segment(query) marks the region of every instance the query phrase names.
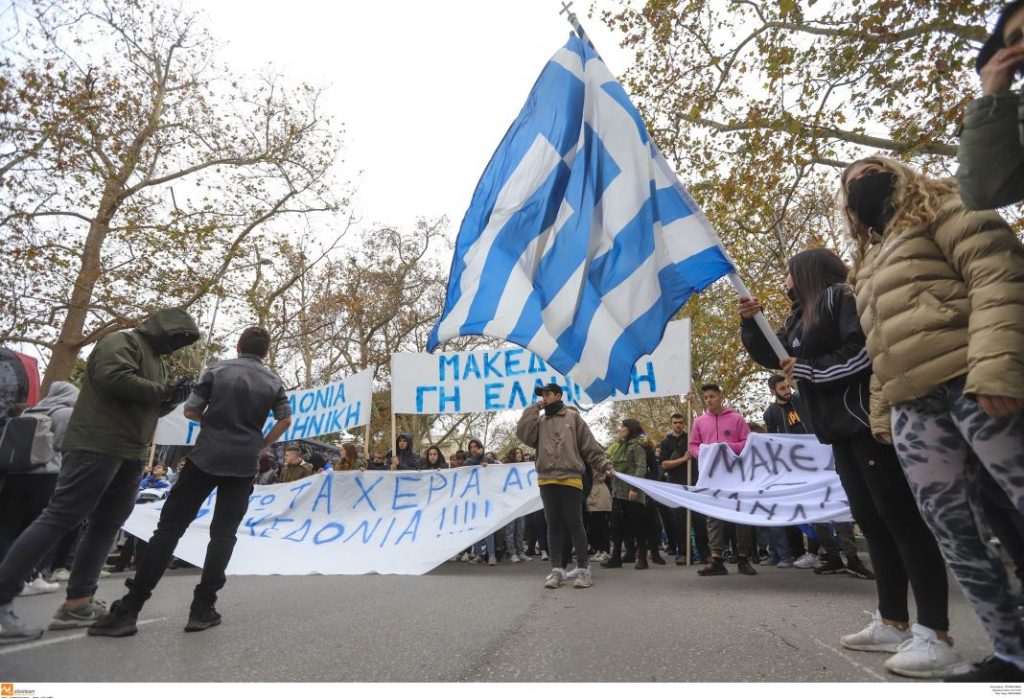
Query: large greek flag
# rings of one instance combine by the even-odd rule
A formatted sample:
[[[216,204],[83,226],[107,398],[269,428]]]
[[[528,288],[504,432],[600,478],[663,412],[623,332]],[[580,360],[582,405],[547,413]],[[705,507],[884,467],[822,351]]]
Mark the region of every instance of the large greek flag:
[[[552,367],[581,385],[594,403],[627,386],[635,361],[658,346],[668,321],[687,299],[733,269],[711,228],[652,141],[641,118],[624,90],[592,48],[573,34],[567,45],[549,61],[480,179],[459,232],[442,315],[429,339],[428,351],[456,336],[481,335],[506,339],[543,357]]]

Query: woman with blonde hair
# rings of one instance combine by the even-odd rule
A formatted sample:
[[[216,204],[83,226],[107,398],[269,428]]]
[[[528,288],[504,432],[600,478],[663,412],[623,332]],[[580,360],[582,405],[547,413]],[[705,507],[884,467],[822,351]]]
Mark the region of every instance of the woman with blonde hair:
[[[871,383],[870,422],[878,441],[892,442],[926,523],[934,533],[944,557],[993,644],[995,655],[954,681],[1024,682],[1024,634],[1002,560],[986,543],[978,524],[977,479],[982,469],[1003,489],[1018,510],[1024,511],[1024,257],[1024,247],[1006,222],[994,211],[968,211],[959,198],[955,180],[930,178],[888,157],[876,156],[854,162],[841,175],[847,225],[855,245],[853,273],[858,312],[874,371]]]

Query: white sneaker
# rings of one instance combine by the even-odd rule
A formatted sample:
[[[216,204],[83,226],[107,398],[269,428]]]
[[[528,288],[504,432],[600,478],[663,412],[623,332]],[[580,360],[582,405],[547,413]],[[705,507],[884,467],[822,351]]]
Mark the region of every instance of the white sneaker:
[[[464,552],[457,558],[461,562],[469,562],[470,560],[470,556],[468,552]]]
[[[449,559],[449,562],[458,562],[459,558],[459,556],[457,555]]]
[[[574,582],[574,588],[579,589],[583,589],[591,587],[593,584],[592,573],[589,568],[581,570]]]
[[[50,582],[67,582],[70,578],[70,573],[69,569],[61,567],[53,571],[50,577]]]
[[[818,556],[809,552],[799,558],[793,563],[794,567],[804,569],[809,569],[817,567],[820,563]]]
[[[908,630],[902,630],[884,623],[878,610],[873,613],[864,611],[873,618],[868,626],[859,632],[842,636],[840,641],[843,646],[851,650],[881,652],[897,652],[902,644],[911,638],[913,634]]]
[[[948,643],[938,638],[933,630],[914,623],[911,628],[912,637],[900,645],[896,654],[887,659],[884,664],[886,669],[892,673],[914,678],[942,678],[965,673],[971,670],[970,664],[964,662],[959,652]]]
[[[529,556],[524,553],[519,556],[521,561],[528,562],[533,560],[533,557]]]
[[[496,566],[498,563],[496,556],[492,555],[488,557],[488,565],[491,566]]]
[[[544,586],[548,589],[556,589],[562,586],[565,580],[565,571],[560,568],[553,568],[546,578]]]
[[[547,551],[542,550],[541,553],[541,560],[543,561],[547,561],[549,560],[549,556]]]
[[[575,580],[579,576],[581,569],[578,567],[574,567],[573,569],[566,572],[564,577],[566,581]]]
[[[18,596],[31,596],[52,593],[54,593],[60,590],[60,584],[47,582],[41,576],[37,576],[34,580],[25,584]]]
[[[510,556],[510,561],[513,563],[520,563],[522,559],[517,555],[516,554],[512,554],[511,558]]]

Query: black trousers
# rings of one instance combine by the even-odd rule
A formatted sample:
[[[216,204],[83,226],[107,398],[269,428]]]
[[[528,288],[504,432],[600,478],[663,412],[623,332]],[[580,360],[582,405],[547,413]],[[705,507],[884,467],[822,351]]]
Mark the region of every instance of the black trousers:
[[[977,468],[977,486],[984,519],[1000,542],[1006,552],[1014,563],[1016,577],[1024,586],[1024,516],[1015,507],[1004,490],[985,468]]]
[[[587,513],[588,521],[587,531],[589,544],[596,552],[608,552],[610,539],[609,526],[609,511],[592,511]]]
[[[201,506],[213,490],[217,488],[217,496],[210,528],[210,537],[200,582],[195,588],[191,611],[199,612],[214,605],[218,592],[226,582],[225,571],[235,546],[238,527],[248,507],[248,499],[253,487],[253,477],[231,477],[210,475],[190,462],[181,472],[163,507],[157,527],[143,555],[137,560],[135,576],[126,581],[129,592],[124,599],[125,605],[136,611],[141,609],[162,577],[183,534],[196,517]]]
[[[553,566],[561,563],[560,559],[571,545],[575,550],[577,565],[582,569],[588,567],[587,544],[583,518],[584,497],[581,489],[565,485],[543,485],[539,487],[547,524],[547,536],[551,547],[549,552]]]
[[[624,541],[628,542],[635,541],[637,560],[641,560],[649,549],[647,541],[647,534],[649,527],[649,523],[646,505],[642,503],[619,498],[614,498],[611,516],[612,558],[618,560],[621,556],[621,546]]]
[[[909,621],[907,598],[908,580],[915,597],[919,623],[935,630],[948,631],[948,587],[946,566],[933,535],[921,517],[917,504],[893,448],[879,443],[869,436],[833,443],[836,469],[849,500],[852,515],[866,537],[875,574],[880,613],[883,618],[903,622]]]

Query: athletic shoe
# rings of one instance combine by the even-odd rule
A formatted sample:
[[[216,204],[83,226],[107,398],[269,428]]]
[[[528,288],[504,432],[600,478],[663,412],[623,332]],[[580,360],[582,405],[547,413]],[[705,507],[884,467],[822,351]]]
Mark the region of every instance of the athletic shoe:
[[[47,582],[40,576],[37,577],[24,585],[18,596],[31,596],[45,594],[54,593],[60,590],[60,585],[56,583]]]
[[[666,565],[667,561],[656,551],[650,558],[650,562],[659,565]]]
[[[563,585],[565,578],[565,571],[560,568],[553,568],[546,578],[544,585],[546,589],[557,589]]]
[[[51,620],[49,630],[61,630],[66,629],[88,627],[108,612],[106,603],[95,599],[73,610],[68,608],[65,604],[61,604]]]
[[[512,554],[510,558],[510,562],[515,563],[519,563],[523,560],[517,555],[515,554]]]
[[[99,573],[99,578],[108,578],[111,576],[111,572],[107,570],[101,570]]]
[[[718,576],[727,575],[728,573],[724,563],[721,558],[712,558],[710,562],[703,568],[697,571],[698,576]]]
[[[111,604],[110,610],[95,621],[87,630],[87,635],[94,636],[122,637],[137,634],[137,624],[138,612],[127,608],[120,599]]]
[[[546,561],[550,560],[550,558],[548,552],[542,549],[541,554],[541,559],[542,561]]]
[[[857,557],[849,557],[845,567],[846,572],[855,577],[868,580],[874,580],[875,576],[873,572],[865,566],[863,562]]]
[[[601,562],[600,564],[602,568],[608,569],[617,568],[622,568],[624,562],[619,558],[613,557],[609,557],[609,559]]]
[[[846,572],[846,567],[840,558],[838,558],[828,560],[813,569],[816,575],[828,575]]]
[[[747,557],[739,557],[738,562],[738,572],[747,575],[757,575],[757,571],[753,567]]]
[[[577,578],[581,570],[578,566],[566,572],[564,577],[565,581],[574,580]]]
[[[212,606],[205,609],[200,612],[190,611],[189,619],[183,630],[187,632],[195,632],[202,631],[220,624],[222,620],[221,615]]]
[[[470,557],[469,553],[465,552],[463,552],[459,557],[458,555],[458,560],[461,562],[468,562],[470,561]]]
[[[488,565],[491,566],[496,566],[498,563],[496,556],[492,555],[490,555],[488,559]]]
[[[0,605],[0,644],[8,644],[32,641],[42,636],[45,631],[41,628],[28,626],[14,613],[12,604]]]
[[[449,562],[458,562],[459,560],[459,556],[457,555],[449,559]]]
[[[938,638],[933,630],[915,623],[911,626],[912,637],[900,645],[897,653],[886,660],[884,664],[886,669],[895,674],[916,678],[943,678],[969,672],[971,668],[962,658],[958,651],[948,643]]]
[[[520,560],[526,562],[532,561],[532,557],[524,553],[519,556]]]
[[[851,650],[896,653],[901,645],[913,636],[910,630],[902,630],[884,623],[878,611],[873,613],[864,611],[872,617],[872,621],[862,630],[854,634],[845,635],[840,638],[841,645]]]
[[[808,552],[797,559],[794,563],[794,567],[804,569],[814,568],[820,564],[820,561],[817,555]]]
[[[601,552],[599,555],[599,560],[602,561],[607,561],[611,559],[611,554],[608,552]]]
[[[955,675],[945,678],[945,682],[1007,683],[1024,683],[1024,670],[1013,663],[991,656],[985,660],[974,665],[972,670],[966,673]]]
[[[69,569],[61,567],[53,571],[50,576],[50,582],[67,582],[70,578],[70,573]]]
[[[687,563],[684,555],[676,555],[675,558],[675,565],[680,566],[685,566]]]
[[[785,558],[780,558],[776,566],[777,568],[784,569],[794,568],[795,566],[794,561],[792,557],[783,557]]]
[[[478,565],[482,563],[483,561],[481,557],[477,556],[474,555],[468,562],[472,565]]]
[[[724,560],[730,564],[738,564],[739,557],[735,553],[731,551],[727,551],[723,556]]]
[[[574,582],[573,587],[577,589],[583,589],[591,587],[593,584],[591,569],[587,568],[580,571]]]
[[[768,556],[760,559],[757,563],[761,565],[768,566],[777,566],[780,560],[779,558],[773,555]]]
[[[638,570],[645,570],[649,568],[649,565],[646,556],[640,556],[635,563],[634,568]]]

